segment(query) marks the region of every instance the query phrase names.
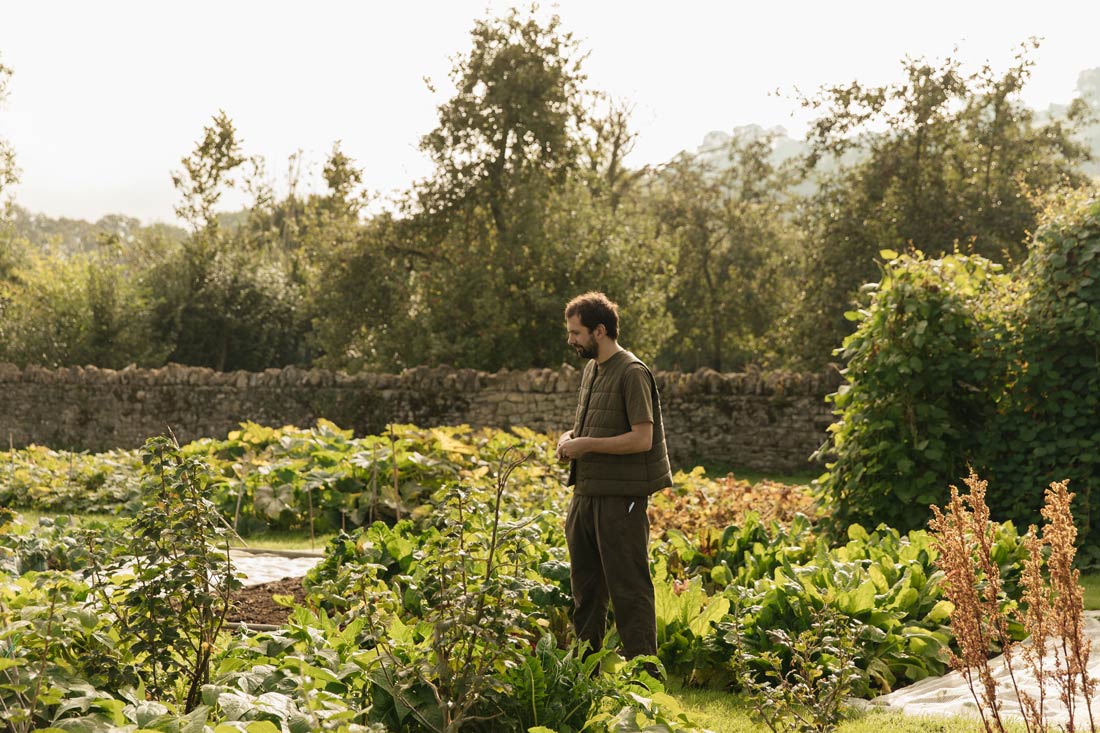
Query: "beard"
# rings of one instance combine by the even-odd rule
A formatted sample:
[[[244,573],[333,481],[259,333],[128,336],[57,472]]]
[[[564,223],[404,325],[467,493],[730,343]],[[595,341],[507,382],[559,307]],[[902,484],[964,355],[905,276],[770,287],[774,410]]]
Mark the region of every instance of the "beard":
[[[578,354],[582,359],[594,359],[598,356],[598,351],[595,344],[590,344],[588,345],[578,345],[575,347]]]

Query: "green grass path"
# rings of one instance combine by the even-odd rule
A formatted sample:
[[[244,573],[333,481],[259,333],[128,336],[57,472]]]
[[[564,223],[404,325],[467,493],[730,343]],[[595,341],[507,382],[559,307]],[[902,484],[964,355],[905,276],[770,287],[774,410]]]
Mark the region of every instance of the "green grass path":
[[[731,693],[709,690],[679,689],[670,692],[680,703],[693,720],[715,733],[770,733],[766,725],[753,723],[749,713],[750,707],[745,698]],[[909,716],[899,712],[874,711],[865,713],[855,713],[838,727],[838,733],[974,733],[982,730],[980,720],[972,717]],[[1016,726],[1010,726],[1008,730],[1024,732],[1023,724]]]

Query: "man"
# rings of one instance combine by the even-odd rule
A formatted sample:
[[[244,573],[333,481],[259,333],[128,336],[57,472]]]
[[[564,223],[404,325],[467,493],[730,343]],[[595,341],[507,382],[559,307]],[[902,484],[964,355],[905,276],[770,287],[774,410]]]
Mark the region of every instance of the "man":
[[[671,473],[665,444],[659,397],[652,374],[642,361],[618,344],[618,307],[602,293],[591,292],[574,298],[565,308],[568,342],[587,363],[583,371],[574,426],[558,441],[557,458],[571,461],[569,483],[575,490],[565,522],[574,602],[572,621],[578,638],[590,642],[593,650],[602,648],[609,600],[612,604],[625,658],[656,653],[656,632],[653,585],[649,570],[647,496],[671,484]]]

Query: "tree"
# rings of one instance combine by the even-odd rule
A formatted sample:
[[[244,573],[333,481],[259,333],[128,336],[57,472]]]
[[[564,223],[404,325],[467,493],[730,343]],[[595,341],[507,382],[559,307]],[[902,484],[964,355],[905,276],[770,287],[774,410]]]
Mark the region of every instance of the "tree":
[[[18,182],[19,171],[16,165],[14,151],[7,141],[0,137],[0,288],[2,288],[5,281],[10,279],[19,262],[23,257],[23,241],[15,235],[8,225],[8,220],[10,213],[10,202],[7,198],[7,191]],[[0,63],[0,106],[8,96],[8,84],[12,75],[12,69]],[[0,309],[2,309],[4,297],[2,289],[0,292]]]
[[[213,124],[203,128],[203,137],[192,154],[182,159],[183,171],[172,173],[173,183],[183,198],[175,209],[178,216],[192,226],[193,233],[204,231],[211,237],[217,232],[219,222],[214,209],[226,187],[234,187],[233,172],[246,162],[232,121],[222,109],[213,117]]]
[[[226,188],[236,185],[235,175],[249,159],[245,157],[233,123],[223,111],[218,113],[204,131],[192,154],[182,160],[183,171],[173,174],[173,180],[182,197],[176,212],[191,225],[192,232],[180,247],[149,267],[148,281],[156,302],[154,308],[154,337],[172,346],[169,360],[223,370],[238,369],[259,370],[305,360],[304,345],[309,324],[302,316],[302,290],[284,256],[241,226],[224,232],[216,206]],[[257,170],[261,162],[253,159]]]
[[[418,187],[410,209],[415,226],[405,230],[405,240],[393,244],[408,255],[418,299],[417,323],[428,333],[420,361],[443,361],[484,368],[545,366],[560,363],[567,353],[557,325],[562,321],[561,308],[576,288],[578,259],[598,242],[561,240],[548,227],[559,201],[575,201],[582,160],[586,153],[582,60],[570,35],[562,32],[556,15],[544,23],[513,10],[503,18],[480,20],[474,26],[470,53],[456,58],[451,74],[457,93],[439,109],[439,125],[422,139],[422,146],[435,162],[435,174]]]
[[[903,61],[904,82],[868,88],[858,82],[827,88],[803,103],[822,114],[811,127],[809,167],[858,149],[858,160],[826,178],[808,206],[804,224],[809,235],[803,300],[796,316],[805,349],[803,364],[820,364],[850,329],[842,317],[860,286],[876,277],[875,255],[881,248],[903,251],[914,246],[933,256],[962,248],[1006,264],[1023,259],[1028,234],[1036,228],[1044,194],[1087,182],[1078,166],[1088,153],[1074,138],[1075,127],[1085,112],[1084,104],[1075,104],[1065,119],[1040,122],[1019,96],[1030,75],[1032,43],[1022,47],[1014,65],[1001,75],[987,65],[968,75],[954,58],[935,65],[916,58]]]
[[[711,367],[716,370],[738,368],[767,358],[769,332],[791,295],[792,278],[790,268],[794,237],[785,196],[791,177],[772,162],[772,135],[762,134],[729,138],[720,151],[709,150],[698,156],[682,154],[661,169],[653,181],[652,205],[676,266],[668,306],[674,325],[673,334],[665,346],[665,359],[683,368]]]
[[[8,189],[18,183],[19,171],[15,162],[15,154],[13,149],[7,141],[0,137],[0,202],[6,206],[7,202],[5,198]],[[13,71],[0,62],[0,105],[9,97],[8,87]],[[0,206],[0,220],[7,212]]]

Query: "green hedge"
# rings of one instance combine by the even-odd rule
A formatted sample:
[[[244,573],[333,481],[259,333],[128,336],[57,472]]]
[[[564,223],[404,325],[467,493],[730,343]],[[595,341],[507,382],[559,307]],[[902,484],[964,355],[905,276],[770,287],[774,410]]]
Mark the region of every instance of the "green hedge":
[[[995,517],[1025,527],[1037,521],[1044,488],[1053,480],[1069,479],[1082,543],[1081,562],[1100,563],[1100,532],[1092,531],[1095,496],[1100,487],[1100,198],[1066,199],[1048,213],[1034,240],[1027,260],[1010,276],[983,257],[956,255],[931,260],[918,252],[902,255],[884,250],[883,280],[872,287],[869,307],[848,315],[860,324],[839,352],[846,362],[847,384],[832,396],[838,418],[821,453],[827,458],[827,470],[818,483],[840,529],[852,522],[884,522],[903,530],[922,527],[930,516],[929,505],[946,502],[948,485],[961,483],[969,464],[991,482],[989,501]]]

